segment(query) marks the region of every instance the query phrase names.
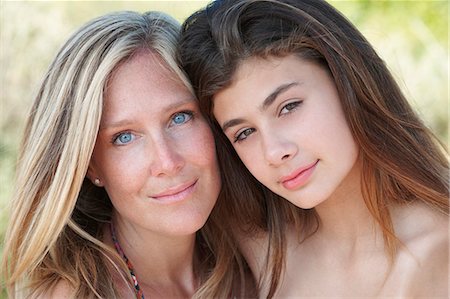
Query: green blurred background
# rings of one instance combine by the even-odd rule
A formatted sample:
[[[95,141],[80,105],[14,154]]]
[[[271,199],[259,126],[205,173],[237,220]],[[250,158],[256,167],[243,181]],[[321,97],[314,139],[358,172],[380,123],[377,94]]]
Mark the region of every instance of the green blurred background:
[[[209,1],[48,1],[36,2],[14,1],[0,1],[0,178],[0,243],[2,242],[8,215],[8,206],[14,178],[14,167],[18,148],[26,117],[35,94],[46,69],[62,44],[79,26],[92,18],[111,11],[122,10],[133,10],[143,12],[149,10],[165,11],[181,21],[198,8],[202,7]],[[430,127],[448,147],[448,90],[449,76],[448,29],[449,1],[356,1],[329,1],[352,21],[374,45],[378,52],[385,60],[408,97]],[[7,297],[1,291],[0,298]]]

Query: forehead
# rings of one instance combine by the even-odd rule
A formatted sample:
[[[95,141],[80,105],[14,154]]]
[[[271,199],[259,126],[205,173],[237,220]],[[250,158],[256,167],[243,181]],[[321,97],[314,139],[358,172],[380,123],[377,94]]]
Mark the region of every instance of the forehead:
[[[264,57],[251,57],[244,60],[240,62],[235,71],[233,75],[231,81],[233,85],[239,80],[245,79],[251,77],[249,76],[255,75],[255,69],[257,74],[261,71],[271,71],[278,66],[279,66],[283,59],[283,58],[272,56],[262,58]]]
[[[116,91],[122,84],[129,85],[136,85],[139,83],[139,79],[147,80],[147,84],[157,87],[160,83],[169,84],[180,84],[181,80],[162,58],[157,54],[147,49],[143,49],[138,51],[120,63],[111,74],[109,80],[108,79],[107,91],[113,90]]]
[[[214,103],[213,110],[214,115],[218,119],[225,115],[243,114],[248,107],[259,108],[264,102],[272,103],[282,89],[284,95],[291,96],[304,96],[306,92],[318,91],[322,91],[330,86],[334,86],[334,81],[328,69],[316,62],[303,59],[294,54],[283,57],[273,57],[263,58],[255,57],[246,60],[241,63],[235,73],[231,84],[217,93],[213,99]],[[286,88],[288,86],[293,88]]]
[[[214,95],[213,100],[215,102],[220,99],[235,99],[238,94],[247,95],[250,97],[255,97],[259,94],[266,94],[272,91],[275,86],[286,82],[286,80],[292,80],[292,77],[301,75],[303,69],[302,64],[307,62],[302,60],[296,56],[292,55],[291,56],[281,57],[270,56],[268,57],[250,57],[240,62],[233,75],[228,86],[220,90]]]
[[[183,83],[179,77],[175,74],[159,56],[149,51],[142,51],[135,54],[125,61],[120,64],[111,76],[105,91],[103,118],[126,112],[130,109],[143,110],[150,107],[158,108],[176,101],[191,99],[192,96],[189,90]]]
[[[251,91],[256,93],[273,87],[273,86],[281,83],[281,81],[292,80],[311,81],[317,79],[333,79],[331,74],[328,68],[319,62],[314,60],[302,58],[295,54],[291,54],[286,56],[278,56],[258,57],[254,56],[241,61],[232,76],[229,85],[215,93],[213,100],[217,98],[231,90],[236,89],[246,90],[250,84],[260,85],[257,90],[254,89]]]

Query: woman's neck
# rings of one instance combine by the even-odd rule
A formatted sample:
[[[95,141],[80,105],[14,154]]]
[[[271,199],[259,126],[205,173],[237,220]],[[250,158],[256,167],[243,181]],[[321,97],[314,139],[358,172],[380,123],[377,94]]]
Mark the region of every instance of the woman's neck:
[[[144,295],[149,290],[153,293],[163,289],[180,289],[187,293],[194,293],[197,283],[194,266],[195,240],[195,234],[184,236],[166,236],[142,228],[121,220],[119,217],[113,216],[113,222],[117,240],[124,253],[133,266],[139,285],[144,291]],[[108,226],[107,233],[105,233],[106,241],[113,243],[111,237],[111,232]]]

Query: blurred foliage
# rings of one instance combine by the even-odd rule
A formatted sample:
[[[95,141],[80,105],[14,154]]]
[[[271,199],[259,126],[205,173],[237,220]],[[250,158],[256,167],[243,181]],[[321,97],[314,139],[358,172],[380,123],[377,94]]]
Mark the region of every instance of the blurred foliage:
[[[413,106],[415,106],[426,123],[448,148],[448,128],[449,64],[448,40],[449,26],[449,1],[366,1],[360,0],[358,1],[333,1],[332,3],[354,23],[374,46],[379,54],[385,61]]]
[[[143,12],[149,10],[166,11],[182,22],[191,12],[205,5],[207,1],[53,1],[44,2],[0,1],[0,184],[0,242],[3,238],[7,217],[7,206],[11,195],[14,176],[14,167],[22,132],[28,111],[46,69],[62,43],[82,24],[92,18],[111,11],[124,10],[133,10]],[[448,1],[378,1],[357,0],[353,1],[329,1],[355,24],[375,47],[392,71],[411,102],[418,110],[432,130],[446,143],[448,138],[448,19],[449,5]]]

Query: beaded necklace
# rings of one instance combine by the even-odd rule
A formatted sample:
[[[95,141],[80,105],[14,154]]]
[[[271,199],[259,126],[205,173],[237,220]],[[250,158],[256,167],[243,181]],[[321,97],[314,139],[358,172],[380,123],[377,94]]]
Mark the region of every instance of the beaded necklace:
[[[134,284],[136,296],[137,299],[144,299],[144,295],[142,290],[139,285],[138,282],[133,266],[131,262],[126,256],[119,243],[117,238],[115,228],[112,221],[111,221],[110,225],[111,235],[113,242],[115,246],[116,250],[123,259],[127,265]]]

